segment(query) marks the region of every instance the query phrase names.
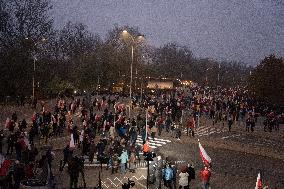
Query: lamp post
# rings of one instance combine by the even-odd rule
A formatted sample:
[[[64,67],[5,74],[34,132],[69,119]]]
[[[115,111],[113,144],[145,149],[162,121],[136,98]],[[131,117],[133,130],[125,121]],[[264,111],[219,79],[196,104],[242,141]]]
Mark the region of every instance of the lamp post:
[[[123,30],[123,32],[122,33],[128,36],[129,36],[132,41],[131,46],[131,58],[130,73],[130,85],[129,90],[130,104],[129,115],[131,116],[132,100],[132,91],[133,75],[133,70],[134,54],[134,45],[137,39],[140,39],[144,37],[140,35],[135,37],[130,34],[127,30]]]
[[[36,42],[31,38],[26,37],[25,40],[30,40],[34,43],[33,44],[34,49],[33,47],[34,52],[33,61],[33,70],[32,85],[32,97],[34,102],[35,98],[35,78],[36,64],[37,58],[36,60],[35,53],[35,47],[41,42],[47,41],[45,40],[47,39],[43,38],[37,42]]]
[[[218,77],[217,75],[218,79],[218,84],[219,86],[220,74],[220,70],[221,66],[219,62],[218,69]]]
[[[208,85],[208,75],[207,77],[208,73],[207,73],[209,69],[208,67],[206,70],[206,76],[205,81],[206,79],[206,85]]]
[[[213,68],[207,68],[206,71],[206,79],[205,77],[206,81],[206,85],[208,85],[208,70],[211,70]]]
[[[32,86],[32,93],[33,101],[35,98],[35,76],[36,64],[36,60],[37,60],[35,56],[33,58],[33,71]]]

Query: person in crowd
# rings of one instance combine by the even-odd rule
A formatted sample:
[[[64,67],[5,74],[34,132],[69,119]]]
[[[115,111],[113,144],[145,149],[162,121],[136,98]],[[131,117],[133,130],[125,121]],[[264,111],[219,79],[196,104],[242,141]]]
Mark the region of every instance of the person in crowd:
[[[89,162],[92,163],[93,163],[94,157],[96,150],[97,147],[94,141],[95,140],[91,140],[91,142],[89,148]]]
[[[76,156],[74,157],[72,157],[68,162],[68,171],[70,179],[70,183],[69,188],[77,188],[78,186],[78,180],[81,167],[80,169],[80,162],[79,164],[78,160]]]
[[[251,125],[251,118],[248,116],[246,120],[246,124],[245,122],[246,127],[246,131],[249,132]]]
[[[129,170],[134,172],[136,158],[140,163],[140,153],[143,152],[145,158],[152,150],[148,138],[152,136],[151,145],[156,147],[159,139],[155,138],[157,132],[160,137],[164,128],[168,132],[163,132],[163,135],[181,138],[181,131],[182,127],[176,127],[172,122],[177,123],[182,119],[186,119],[181,110],[189,111],[191,115],[186,125],[186,134],[194,136],[195,124],[196,118],[207,119],[218,127],[227,121],[230,132],[234,121],[242,120],[247,117],[246,131],[254,132],[255,122],[253,118],[256,117],[251,112],[255,112],[254,102],[248,96],[236,93],[233,94],[229,89],[208,91],[201,88],[192,90],[188,96],[182,91],[168,93],[160,92],[153,95],[144,94],[139,103],[135,102],[140,112],[136,117],[129,118],[126,110],[125,105],[113,108],[109,105],[114,105],[111,95],[103,97],[97,97],[94,101],[95,107],[88,103],[88,100],[80,98],[66,100],[67,98],[60,96],[57,104],[55,105],[53,114],[47,110],[47,106],[40,112],[34,112],[32,118],[32,124],[30,128],[27,124],[28,120],[23,119],[17,128],[18,115],[14,112],[11,118],[8,118],[5,125],[9,131],[7,136],[2,136],[0,131],[0,153],[2,144],[3,137],[7,138],[7,153],[8,157],[14,157],[13,149],[15,148],[16,154],[16,158],[19,162],[27,165],[26,170],[25,177],[31,177],[31,164],[37,160],[36,154],[45,154],[45,160],[51,169],[53,158],[51,150],[44,152],[40,145],[37,153],[34,149],[38,143],[36,139],[44,136],[47,144],[50,137],[62,137],[67,133],[68,135],[73,134],[74,140],[77,145],[80,140],[82,155],[89,157],[89,162],[94,163],[93,161],[96,151],[98,154],[98,159],[103,161],[108,160],[107,163],[111,169],[112,174],[118,172],[119,165],[121,174],[126,174],[127,163],[129,162]],[[169,188],[175,188],[176,180],[181,188],[188,188],[191,180],[195,178],[195,171],[193,166],[189,165],[186,171],[182,170],[180,174],[176,174],[175,168],[168,165],[161,172],[166,186]],[[73,157],[73,152],[68,145],[63,147],[63,160],[61,168],[62,171],[67,162],[70,179],[70,187],[78,187],[78,176],[83,169],[78,157]],[[279,130],[277,126],[278,116],[271,113],[267,118],[265,130]],[[208,188],[211,175],[211,168],[204,168],[200,174],[204,188]],[[146,109],[150,110],[147,117],[147,127],[145,116]],[[141,135],[143,142],[143,147],[138,136]],[[26,140],[26,131],[29,135],[29,140]],[[189,97],[188,103],[184,98]],[[113,100],[118,103],[118,98]],[[90,110],[90,116],[86,116]],[[110,112],[115,109],[115,113]],[[136,112],[136,108],[132,111]],[[52,134],[48,131],[52,130]],[[23,177],[19,177],[21,181]]]
[[[48,147],[48,150],[46,151],[46,155],[49,168],[51,173],[52,173],[52,163],[54,159],[55,154],[51,149],[51,147]]]
[[[194,137],[194,131],[195,125],[195,121],[193,117],[190,117],[187,123],[187,136],[189,136],[189,132],[191,132],[191,136]]]
[[[24,165],[21,163],[19,162],[21,161],[16,160],[15,163],[14,171],[13,173],[13,177],[15,182],[14,187],[15,189],[19,189],[20,187],[20,182],[24,179],[25,175]]]
[[[128,156],[127,152],[124,148],[123,150],[119,158],[118,158],[120,161],[120,170],[122,174],[125,174],[126,172],[126,165],[129,159]]]
[[[67,162],[68,164],[69,159],[72,158],[73,151],[71,150],[69,144],[67,145],[66,146],[63,151],[63,162],[61,167],[60,165],[60,171],[64,171],[63,170],[65,166]]]
[[[135,173],[135,169],[136,159],[135,152],[131,152],[129,160],[129,170],[131,173]]]
[[[202,185],[203,189],[209,189],[210,187],[210,185],[211,171],[209,167],[205,166],[203,170],[200,171],[200,176],[202,183]]]
[[[189,174],[187,172],[187,167],[183,167],[180,172],[179,175],[179,189],[189,189],[189,183],[188,178],[189,180]]]
[[[151,150],[149,140],[145,140],[147,141],[143,144],[143,154],[145,158],[149,152],[150,154]]]
[[[251,116],[250,120],[250,124],[251,128],[250,126],[251,132],[254,132],[255,124],[256,124],[256,120],[254,116]]]
[[[7,148],[7,153],[6,154],[8,155],[13,153],[13,150],[17,139],[16,138],[15,134],[12,132],[11,132],[8,137],[7,140],[8,147]]]
[[[157,132],[157,128],[154,124],[154,126],[152,126],[151,131],[151,136],[153,141],[155,141],[155,137]]]
[[[162,171],[162,172],[164,183],[165,186],[170,189],[173,189],[174,185],[173,187],[174,172],[173,170],[168,163],[167,163],[165,168]]]
[[[232,114],[229,114],[228,119],[228,127],[229,133],[231,130],[231,128],[233,124],[233,118]]]
[[[192,163],[189,163],[187,167],[188,179],[188,186],[190,184],[191,180],[194,180],[195,178],[195,171],[194,167]]]

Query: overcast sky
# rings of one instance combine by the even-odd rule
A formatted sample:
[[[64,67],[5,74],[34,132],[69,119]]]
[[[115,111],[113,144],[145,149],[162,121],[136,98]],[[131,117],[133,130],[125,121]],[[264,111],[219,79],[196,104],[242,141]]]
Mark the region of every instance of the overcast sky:
[[[209,57],[217,60],[242,61],[252,65],[256,64],[267,55],[272,53],[284,57],[284,0],[52,0],[53,6],[53,14],[56,26],[60,27],[68,21],[85,23],[91,32],[100,34],[102,36],[116,24],[120,26],[126,25],[133,26],[138,26],[142,34],[145,34],[148,42],[152,45],[157,46],[176,41],[180,44],[189,46],[196,57]]]

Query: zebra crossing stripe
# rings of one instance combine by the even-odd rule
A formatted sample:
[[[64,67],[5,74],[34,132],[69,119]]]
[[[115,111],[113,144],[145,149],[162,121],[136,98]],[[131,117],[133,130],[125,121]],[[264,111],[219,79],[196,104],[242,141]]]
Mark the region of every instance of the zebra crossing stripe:
[[[153,142],[149,142],[150,145],[161,146],[163,145],[161,144],[155,143]],[[142,145],[143,141],[138,139],[137,138],[137,143],[141,144],[139,143],[141,143]]]
[[[155,144],[149,144],[150,148],[156,149],[154,148],[160,147]],[[137,142],[137,144],[143,146],[143,142]]]
[[[217,133],[225,132],[226,131],[218,128],[217,131]]]
[[[201,136],[205,136],[216,133],[220,133],[225,132],[225,131],[219,128],[206,127],[202,127],[200,130],[199,128],[195,131],[196,133],[196,135]],[[187,132],[186,128],[185,130],[183,130],[184,133],[188,133]]]
[[[151,139],[149,139],[150,144],[152,142],[153,142],[160,144],[166,144],[166,142],[156,140],[156,138],[154,141]],[[142,141],[144,141],[142,139],[138,138],[137,139],[137,140]]]
[[[88,163],[84,164],[84,166],[89,167],[100,167],[101,165],[101,164],[97,163]],[[107,167],[107,164],[102,164],[102,166],[103,167]]]
[[[207,126],[202,126],[200,127],[199,127],[195,130],[198,131],[196,132],[201,131],[199,132],[207,130],[209,127]],[[183,132],[187,132],[187,128],[186,130],[185,128]]]
[[[155,141],[149,141],[150,144],[157,144],[161,146],[164,144],[167,144],[165,143],[159,143]],[[142,139],[138,139],[135,141],[143,143],[143,140]]]
[[[158,138],[154,138],[156,139],[154,140],[151,138],[149,138],[149,146],[153,149],[158,148],[156,147],[160,147],[164,145],[168,142],[172,142],[170,140]],[[137,144],[139,145],[143,145],[143,140],[141,135],[138,135],[137,139],[136,140]]]
[[[151,149],[152,147],[154,149],[158,147],[153,145],[154,144],[151,145],[152,144],[149,145]],[[136,144],[142,145],[144,144],[140,142]]]
[[[155,141],[167,142],[171,142],[171,140],[164,139],[160,138],[156,138],[155,136]],[[142,138],[141,134],[140,136],[139,134],[137,138]],[[153,139],[149,138],[151,142],[151,140]]]
[[[152,141],[154,140],[149,140],[150,142],[154,142],[160,144],[166,144],[166,142],[158,141],[156,140]]]
[[[203,132],[208,130],[209,128],[210,130],[210,127],[204,126],[205,127],[200,127],[196,130],[199,132]]]
[[[171,142],[170,140],[158,138],[155,138],[155,142],[157,140],[158,141]]]
[[[215,131],[210,131],[212,132],[200,133],[204,136],[206,136],[217,132]]]

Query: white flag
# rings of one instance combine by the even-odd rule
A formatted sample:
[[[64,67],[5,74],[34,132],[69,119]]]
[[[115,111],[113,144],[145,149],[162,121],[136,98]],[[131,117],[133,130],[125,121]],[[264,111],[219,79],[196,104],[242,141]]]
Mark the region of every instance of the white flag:
[[[73,134],[71,134],[71,137],[69,147],[71,148],[75,148],[74,137],[73,139]]]

